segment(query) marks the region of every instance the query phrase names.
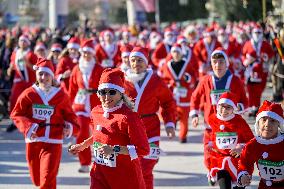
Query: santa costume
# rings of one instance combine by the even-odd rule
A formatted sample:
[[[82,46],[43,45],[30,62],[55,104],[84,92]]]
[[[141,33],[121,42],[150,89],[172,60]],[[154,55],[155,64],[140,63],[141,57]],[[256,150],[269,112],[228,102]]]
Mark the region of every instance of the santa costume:
[[[160,121],[157,113],[161,107],[161,112],[164,123],[166,127],[175,127],[175,112],[176,106],[171,92],[166,85],[159,76],[154,73],[152,69],[148,69],[144,72],[140,74],[136,74],[131,72],[130,68],[126,74],[126,79],[125,86],[126,94],[135,100],[135,111],[139,114],[142,121],[146,128],[147,135],[149,143],[151,147],[151,154],[145,157],[140,159],[143,175],[146,185],[147,189],[153,189],[153,171],[154,167],[158,160],[159,156],[160,155],[154,152],[160,152],[159,146],[160,136]],[[143,63],[148,64],[148,54],[147,49],[140,47],[135,47],[131,52],[130,57],[139,57],[143,59]]]
[[[100,102],[96,94],[98,88],[99,82],[103,69],[99,64],[97,64],[94,57],[89,61],[84,58],[84,52],[88,52],[94,55],[94,48],[92,40],[85,40],[82,44],[81,48],[82,56],[80,57],[78,65],[75,66],[70,76],[69,85],[69,94],[73,109],[78,117],[78,121],[80,126],[80,131],[78,135],[76,143],[78,144],[82,142],[90,136],[90,113],[92,109],[96,106],[100,104]],[[85,168],[91,164],[91,148],[87,148],[78,154],[80,163],[82,167],[79,171],[84,172],[84,166],[86,171],[89,170]]]
[[[242,186],[241,179],[242,175],[247,175],[251,176],[253,172],[254,168],[255,162],[259,171],[260,181],[258,189],[279,189],[284,187],[284,176],[283,172],[284,168],[284,135],[280,133],[284,131],[283,125],[284,121],[283,114],[283,110],[280,104],[272,103],[268,101],[264,101],[263,105],[260,107],[256,117],[256,121],[255,126],[256,137],[247,143],[243,151],[239,162],[238,173],[238,183]],[[280,132],[278,132],[278,136],[272,139],[265,139],[260,136],[258,126],[259,128],[258,122],[261,118],[266,116],[272,118],[280,123]]]
[[[102,33],[103,41],[99,42],[101,43],[97,45],[95,51],[95,55],[96,59],[100,65],[104,68],[113,68],[117,66],[121,61],[121,58],[120,45],[117,44],[114,40],[114,35],[113,31],[109,30],[104,30]],[[110,42],[108,42],[107,43],[106,38],[110,38]]]
[[[26,158],[28,163],[31,179],[34,185],[38,186],[42,189],[56,189],[56,178],[58,171],[62,153],[63,135],[63,130],[66,129],[70,130],[68,137],[77,133],[79,129],[79,125],[77,123],[77,118],[71,107],[71,104],[67,95],[61,88],[51,86],[50,91],[45,91],[40,88],[38,84],[34,84],[23,92],[18,99],[16,105],[11,114],[11,118],[15,123],[19,131],[24,134],[26,145]],[[54,70],[51,60],[39,59],[34,69],[38,72],[46,72],[51,75],[54,80]],[[34,133],[37,137],[33,138]]]
[[[149,146],[144,126],[141,121],[138,114],[134,112],[121,101],[119,101],[117,105],[111,108],[106,108],[102,106],[96,106],[91,113],[91,122],[94,145],[94,157],[95,161],[90,174],[91,178],[91,189],[122,189],[120,188],[131,189],[135,188],[140,189],[145,189],[145,185],[140,165],[139,158],[148,154],[149,152]],[[125,74],[117,69],[106,69],[102,74],[99,84],[99,90],[110,89],[115,89],[117,92],[124,93],[125,91],[123,82]],[[106,157],[98,151],[98,147],[105,144],[115,146],[126,146],[130,155],[119,154],[116,150],[110,156]]]
[[[37,56],[28,48],[24,50],[20,49],[16,49],[12,54],[11,57],[11,61],[10,63],[15,73],[13,81],[13,85],[11,90],[10,103],[10,111],[12,111],[15,105],[18,98],[23,91],[32,85],[35,81],[35,74],[33,68],[32,68],[35,63],[36,65],[37,60]],[[22,40],[26,42],[30,47],[30,41],[27,35],[21,35],[18,41]]]
[[[129,57],[131,50],[132,52],[133,46],[129,45],[124,45],[123,47],[122,45],[120,49],[121,53],[121,63],[119,65],[120,69],[122,72],[126,73],[126,72],[130,67]],[[126,62],[125,62],[124,58],[125,60],[125,58],[129,60]]]
[[[243,146],[250,140],[254,137],[252,132],[249,126],[246,122],[240,115],[233,113],[226,118],[222,117],[217,111],[217,114],[211,114],[209,118],[209,125],[212,130],[211,135],[212,146],[210,152],[210,165],[209,176],[212,181],[216,182],[217,172],[221,170],[226,170],[230,175],[232,181],[235,182],[237,178],[237,174],[238,162],[239,158],[234,157],[230,155],[230,150],[236,148],[237,145]],[[225,92],[227,93],[222,94],[218,102],[218,105],[222,104],[226,104],[232,106],[235,112],[237,111],[237,102],[234,94],[230,92]]]
[[[190,107],[190,101],[191,95],[195,88],[197,80],[197,74],[192,66],[196,61],[190,49],[188,57],[186,58],[182,58],[179,62],[175,62],[172,58],[166,62],[162,68],[162,77],[165,82],[168,86],[172,92],[176,101],[178,117],[180,126],[180,132],[179,137],[181,142],[186,142],[186,138],[188,130],[188,122]],[[176,52],[182,55],[182,47],[178,44],[174,44],[172,48],[171,47],[171,52]]]
[[[64,73],[69,70],[71,73],[73,69],[76,65],[77,65],[79,57],[78,55],[69,54],[69,55],[61,57],[57,66],[55,74],[57,81],[61,83],[62,88],[68,92],[69,86],[69,79],[71,78],[67,77],[65,79]],[[68,49],[74,49],[75,51],[79,51],[80,45],[80,39],[77,37],[73,37],[68,41],[67,48]]]
[[[199,84],[195,90],[192,94],[190,104],[190,115],[192,118],[198,116],[199,112],[200,102],[203,97],[204,99],[204,127],[205,127],[203,140],[204,146],[204,151],[205,165],[209,170],[209,163],[210,165],[209,157],[210,155],[207,150],[207,146],[210,139],[211,128],[208,125],[208,119],[211,114],[217,114],[216,107],[217,103],[220,96],[225,92],[229,91],[235,94],[237,99],[238,105],[242,112],[247,107],[248,101],[246,95],[245,90],[240,79],[232,74],[228,71],[229,63],[227,56],[224,51],[218,49],[212,53],[211,58],[217,53],[221,53],[224,57],[226,62],[227,68],[225,75],[221,78],[219,78],[214,75],[207,75],[201,78]]]

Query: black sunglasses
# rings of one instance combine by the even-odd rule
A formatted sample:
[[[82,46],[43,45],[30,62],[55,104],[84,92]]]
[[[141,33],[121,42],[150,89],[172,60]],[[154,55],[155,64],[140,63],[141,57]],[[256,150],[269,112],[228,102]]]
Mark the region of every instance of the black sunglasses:
[[[100,96],[106,96],[108,93],[111,97],[112,96],[116,95],[117,91],[112,89],[111,90],[107,90],[103,89],[101,90],[99,90],[98,93]]]

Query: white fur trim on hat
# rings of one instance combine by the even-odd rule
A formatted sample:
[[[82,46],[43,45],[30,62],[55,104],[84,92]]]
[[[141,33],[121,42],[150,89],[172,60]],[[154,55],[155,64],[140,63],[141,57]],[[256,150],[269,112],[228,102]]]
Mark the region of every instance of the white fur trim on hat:
[[[84,47],[80,49],[80,52],[87,52],[94,53],[95,52],[93,48],[89,47]]]
[[[143,53],[139,52],[135,51],[137,52],[131,52],[130,54],[130,58],[136,56],[142,58],[146,64],[148,64],[148,60]]]
[[[36,51],[40,50],[41,49],[46,50],[46,47],[43,45],[36,45],[35,50]]]
[[[76,43],[68,43],[67,46],[68,49],[72,48],[77,49],[81,48],[80,47],[80,45]]]
[[[51,47],[51,51],[62,51],[62,48],[57,47],[53,47],[52,49]]]
[[[98,90],[107,89],[111,89],[109,88],[114,89],[115,89],[122,93],[126,92],[125,91],[125,89],[115,84],[109,83],[103,83],[99,85]]]
[[[235,109],[233,110],[238,110],[238,109],[233,101],[229,99],[225,98],[221,98],[220,100],[219,98],[218,105],[223,104],[227,104],[233,107]]]
[[[130,52],[122,52],[121,55],[121,57],[129,57],[130,56]]]
[[[224,57],[226,62],[226,66],[229,67],[229,63],[230,65],[228,57],[224,51],[220,50],[216,50],[212,52],[211,57],[211,61],[212,63],[212,58],[215,54],[219,53],[223,55]]]
[[[176,46],[175,46],[171,48],[171,53],[175,51],[180,53],[181,55],[182,53],[182,49]]]
[[[33,68],[36,72],[41,72],[41,71],[49,73],[54,79],[54,74],[50,68],[46,67],[41,67],[34,65]]]
[[[276,113],[272,111],[262,111],[262,112],[258,114],[256,118],[256,122],[255,127],[258,127],[258,121],[263,117],[267,116],[278,121],[279,121],[280,125],[279,127],[280,127],[281,132],[284,132],[284,128],[283,123],[284,125],[284,119]],[[255,128],[256,133],[257,132],[257,128]]]
[[[22,35],[19,39],[19,41],[22,40],[29,44],[30,45],[31,44],[29,39],[27,37],[23,36]]]

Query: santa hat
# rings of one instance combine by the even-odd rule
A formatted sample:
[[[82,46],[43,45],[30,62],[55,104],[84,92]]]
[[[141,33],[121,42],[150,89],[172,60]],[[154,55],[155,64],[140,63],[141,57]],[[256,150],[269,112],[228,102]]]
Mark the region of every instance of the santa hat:
[[[28,36],[25,34],[24,34],[19,37],[19,41],[24,41],[30,45],[31,43]]]
[[[188,43],[188,42],[185,36],[181,35],[180,34],[177,38],[177,43],[180,44],[184,42]]]
[[[134,47],[134,48],[131,52],[129,58],[136,56],[142,58],[147,65],[148,63],[148,59],[149,53],[147,48],[145,48],[137,46],[138,47]]]
[[[36,65],[33,66],[33,68],[36,72],[40,72],[43,71],[49,73],[54,79],[54,68],[53,64],[50,60],[43,58],[39,58],[37,61]]]
[[[226,32],[224,28],[222,28],[218,30],[218,35],[226,35]]]
[[[38,42],[35,47],[34,49],[35,51],[42,50],[46,50],[45,44],[42,42]]]
[[[129,57],[131,50],[132,52],[133,47],[132,46],[127,44],[127,45],[120,46],[122,47],[120,49],[121,53],[121,57]]]
[[[114,69],[108,68],[103,71],[101,76],[100,78],[98,90],[109,89],[113,89],[117,90],[122,93],[126,92],[125,91],[124,86],[124,73],[118,69]]]
[[[58,43],[53,43],[55,44],[52,44],[51,49],[52,53],[54,51],[62,51],[62,45]]]
[[[80,52],[87,52],[95,54],[93,53],[95,53],[93,41],[92,39],[87,39],[83,41],[80,49]]]
[[[223,104],[227,104],[233,107],[234,111],[238,111],[237,104],[237,99],[235,94],[230,92],[227,92],[223,93],[220,97],[218,101],[218,105]]]
[[[191,25],[190,25],[188,26],[187,26],[183,33],[185,34],[183,35],[188,35],[193,33],[197,33],[196,32],[195,26]]]
[[[124,36],[130,36],[130,31],[126,28],[125,27],[122,31],[121,35]]]
[[[108,35],[110,35],[112,39],[114,38],[114,34],[112,30],[108,29],[106,30],[104,30],[103,33],[103,38],[104,38]]]
[[[209,27],[205,30],[203,36],[204,34],[204,37],[210,36],[214,36],[215,34],[215,30],[213,26],[211,27]]]
[[[257,135],[259,135],[258,130],[258,122],[262,117],[266,117],[267,116],[275,120],[279,121],[280,125],[279,127],[280,127],[281,132],[284,132],[284,128],[283,123],[284,123],[283,110],[280,104],[273,103],[266,100],[265,100],[262,105],[259,109],[256,115],[255,131]]]
[[[213,60],[213,56],[216,54],[222,54],[224,56],[226,64],[226,65],[228,68],[230,64],[229,61],[227,54],[224,52],[226,51],[221,48],[218,48],[212,52],[211,57],[211,63]]]
[[[172,34],[170,35],[174,35],[174,33],[172,29],[170,28],[166,28],[164,32],[164,37],[167,37],[165,36]]]
[[[180,53],[181,55],[182,53],[182,48],[180,44],[175,43],[171,48],[171,53],[175,51]]]
[[[252,30],[252,33],[263,33],[263,30],[261,26],[259,25],[255,25]]]
[[[73,48],[78,50],[80,47],[80,39],[77,37],[72,37],[68,42],[67,47],[68,49]]]

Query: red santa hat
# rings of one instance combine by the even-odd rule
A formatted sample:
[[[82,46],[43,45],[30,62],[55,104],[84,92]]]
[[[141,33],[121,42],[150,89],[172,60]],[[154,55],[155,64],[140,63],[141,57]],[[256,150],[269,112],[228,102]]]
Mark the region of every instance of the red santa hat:
[[[238,111],[237,104],[237,99],[235,94],[230,92],[227,92],[223,93],[220,97],[218,101],[218,105],[223,104],[227,104],[233,107],[234,111]]]
[[[183,33],[185,34],[183,35],[188,35],[194,33],[198,32],[197,31],[194,25],[191,25],[187,26]]]
[[[174,33],[172,29],[170,28],[166,28],[164,32],[164,37],[171,34],[172,35],[174,35]]]
[[[80,46],[80,39],[77,37],[72,37],[68,42],[67,47],[68,49],[73,48],[79,50]]]
[[[184,42],[188,43],[188,42],[185,36],[181,35],[180,34],[177,38],[177,43],[180,44]]]
[[[284,132],[284,127],[283,125],[284,121],[283,110],[280,104],[273,103],[266,100],[265,100],[262,105],[259,109],[256,115],[255,131],[257,135],[259,135],[258,130],[258,122],[262,117],[266,117],[267,116],[273,119],[278,121],[280,124],[280,128],[281,132]]]
[[[58,43],[54,43],[53,45],[52,43],[51,49],[52,53],[53,51],[57,51],[61,52],[62,50],[62,45]]]
[[[83,41],[80,49],[81,52],[88,52],[93,54],[95,53],[93,41],[92,39],[87,39]]]
[[[130,32],[128,29],[129,28],[124,28],[121,33],[122,36],[130,36],[131,33]]]
[[[218,35],[226,35],[226,32],[224,28],[222,28],[218,30]]]
[[[46,49],[45,44],[42,42],[38,42],[35,47],[34,50],[36,51],[40,50],[44,50],[45,52]]]
[[[175,43],[171,48],[171,53],[175,51],[180,53],[181,55],[182,53],[182,48],[180,44]]]
[[[103,72],[100,79],[99,84],[98,90],[109,89],[113,89],[117,90],[122,93],[126,92],[125,91],[124,86],[124,73],[118,69],[114,69],[108,68],[103,71]]]
[[[129,56],[129,58],[136,56],[142,58],[147,65],[148,63],[148,59],[149,53],[148,49],[143,47],[137,46],[138,47],[134,47],[134,48],[131,52]]]
[[[218,48],[212,52],[211,57],[211,63],[213,60],[213,56],[216,54],[222,54],[224,56],[226,64],[226,65],[228,68],[230,64],[229,61],[227,54],[226,54],[224,49],[223,51],[223,49],[219,47],[220,48]]]
[[[206,28],[206,31],[205,29],[203,36],[204,34],[204,37],[210,36],[214,36],[215,34],[215,30],[213,26]]]
[[[19,41],[24,41],[30,45],[31,43],[29,39],[28,35],[24,34],[19,37]]]
[[[120,50],[121,52],[121,57],[129,57],[131,50],[132,52],[133,47],[130,45],[126,44],[126,45],[121,46]]]
[[[263,30],[261,26],[259,25],[255,25],[252,30],[252,33],[263,33]]]
[[[36,65],[33,66],[33,69],[37,72],[41,72],[41,71],[49,73],[54,79],[54,68],[53,64],[50,60],[43,58],[39,58],[37,61]]]

